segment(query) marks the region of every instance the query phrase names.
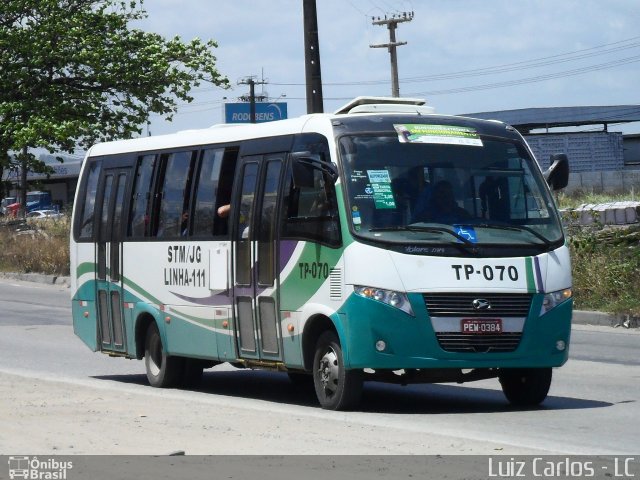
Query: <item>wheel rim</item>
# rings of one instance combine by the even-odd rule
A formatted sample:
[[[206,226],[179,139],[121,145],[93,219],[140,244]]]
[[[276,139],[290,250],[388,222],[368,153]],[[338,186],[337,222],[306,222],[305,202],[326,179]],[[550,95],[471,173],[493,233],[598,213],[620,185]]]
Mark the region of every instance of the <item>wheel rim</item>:
[[[330,347],[324,354],[320,360],[317,373],[323,390],[326,397],[332,397],[336,392],[338,388],[339,374],[339,369],[338,356],[334,349]]]
[[[148,363],[149,371],[153,376],[158,376],[160,372],[162,363],[162,346],[160,340],[158,336],[154,336],[151,340],[149,347],[149,359]]]

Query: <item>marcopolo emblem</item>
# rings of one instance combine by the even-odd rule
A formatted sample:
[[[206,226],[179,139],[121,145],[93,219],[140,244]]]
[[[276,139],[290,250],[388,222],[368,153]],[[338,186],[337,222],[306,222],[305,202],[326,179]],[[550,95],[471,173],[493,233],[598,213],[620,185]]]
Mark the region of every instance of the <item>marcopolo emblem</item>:
[[[472,302],[473,309],[476,310],[487,310],[491,309],[491,304],[488,300],[484,299],[474,299]]]

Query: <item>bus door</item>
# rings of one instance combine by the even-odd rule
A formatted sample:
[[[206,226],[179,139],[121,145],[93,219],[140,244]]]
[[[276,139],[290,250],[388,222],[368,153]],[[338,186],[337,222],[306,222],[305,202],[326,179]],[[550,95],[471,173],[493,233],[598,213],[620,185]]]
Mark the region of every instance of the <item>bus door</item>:
[[[239,355],[242,358],[277,361],[283,359],[277,288],[277,266],[278,250],[277,237],[278,195],[285,154],[271,154],[269,155],[255,155],[242,157],[235,201],[239,208],[232,209],[232,236],[233,242],[235,323]]]
[[[105,351],[126,352],[125,332],[123,320],[122,247],[126,192],[131,170],[130,168],[105,169],[102,177],[97,200],[101,206],[96,246],[96,261],[97,267],[96,276],[99,330],[101,349]]]

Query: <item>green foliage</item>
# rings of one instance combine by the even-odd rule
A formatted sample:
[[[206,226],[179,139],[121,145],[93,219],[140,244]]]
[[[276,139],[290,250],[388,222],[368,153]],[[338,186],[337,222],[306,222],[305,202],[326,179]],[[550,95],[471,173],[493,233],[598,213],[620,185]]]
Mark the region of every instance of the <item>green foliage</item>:
[[[574,297],[577,309],[598,310],[621,314],[640,315],[640,226],[636,225],[627,228],[587,229],[574,232],[570,239],[573,267]]]
[[[581,213],[569,210],[584,204],[603,204],[619,201],[638,200],[637,193],[633,191],[615,195],[610,194],[578,191],[570,195],[560,194],[557,199],[559,207],[565,209],[563,217],[571,251],[574,298],[576,309],[595,310],[624,315],[640,316],[640,225],[614,226],[607,226],[598,221],[588,225],[581,225],[579,219]]]
[[[632,201],[638,200],[638,192],[632,191],[615,195],[604,193],[587,192],[579,190],[569,194],[563,192],[559,193],[556,197],[558,208],[563,209],[569,209],[578,207],[584,204],[597,204],[631,200]]]
[[[86,147],[96,142],[129,137],[139,133],[151,113],[163,115],[170,120],[178,101],[191,101],[190,90],[204,81],[225,88],[229,82],[216,70],[216,59],[212,52],[217,46],[215,42],[195,39],[185,43],[180,37],[166,39],[157,34],[131,28],[130,24],[148,16],[142,7],[142,0],[121,1],[113,0],[3,0],[0,9],[0,167],[8,161],[7,152],[39,147],[54,151],[73,151],[77,145]],[[33,169],[38,163],[32,156],[24,160]]]
[[[29,220],[28,223],[15,221],[11,222],[4,221],[0,222],[0,270],[7,271],[29,273],[33,272],[64,276],[69,275],[69,242],[70,222],[68,216],[60,219],[49,219]]]

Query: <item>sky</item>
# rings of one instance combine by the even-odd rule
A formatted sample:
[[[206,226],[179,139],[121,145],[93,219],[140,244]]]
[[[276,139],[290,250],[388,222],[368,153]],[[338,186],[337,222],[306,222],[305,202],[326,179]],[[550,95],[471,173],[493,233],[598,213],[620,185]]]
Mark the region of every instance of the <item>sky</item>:
[[[438,113],[455,114],[538,107],[606,105],[640,105],[640,0],[317,0],[318,26],[325,112],[333,112],[353,98],[362,95],[391,96],[390,64],[388,50],[369,46],[389,42],[387,27],[372,25],[372,18],[414,12],[413,21],[398,24],[397,41],[408,42],[397,49],[401,97],[423,97]],[[275,100],[287,102],[289,118],[306,114],[302,0],[146,0],[144,6],[149,18],[135,26],[168,37],[214,39],[218,44],[215,54],[219,71],[229,79],[232,87],[228,90],[204,84],[192,91],[194,102],[181,105],[172,122],[153,115],[147,133],[158,135],[186,129],[205,128],[223,121],[223,104],[248,93],[248,87],[237,83],[250,75],[268,83],[256,89]],[[611,132],[640,133],[640,122],[610,127]]]

